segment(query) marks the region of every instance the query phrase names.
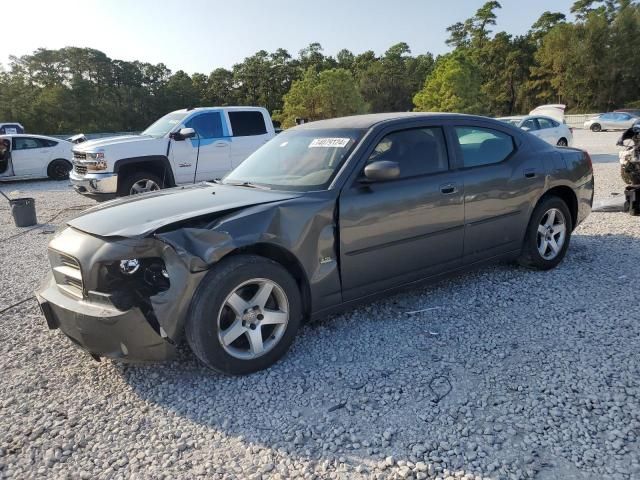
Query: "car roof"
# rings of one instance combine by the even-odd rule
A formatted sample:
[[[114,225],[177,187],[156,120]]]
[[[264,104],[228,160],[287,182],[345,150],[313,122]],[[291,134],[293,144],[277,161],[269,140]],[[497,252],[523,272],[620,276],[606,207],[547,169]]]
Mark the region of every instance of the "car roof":
[[[208,107],[200,107],[188,108],[177,110],[170,113],[186,113],[202,111],[220,111],[224,110],[229,111],[258,111],[263,112],[266,110],[262,107],[244,106],[212,106]]]
[[[397,112],[393,113],[383,113],[356,115],[323,120],[314,121],[293,127],[292,130],[322,129],[341,129],[345,128],[360,129],[368,129],[380,123],[411,119],[445,119],[449,118],[466,119],[478,119],[493,122],[497,121],[488,117],[453,113],[429,112]]]

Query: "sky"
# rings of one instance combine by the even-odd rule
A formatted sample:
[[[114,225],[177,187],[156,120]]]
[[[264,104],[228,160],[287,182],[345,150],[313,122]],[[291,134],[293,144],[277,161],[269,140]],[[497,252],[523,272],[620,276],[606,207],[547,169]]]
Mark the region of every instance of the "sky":
[[[367,50],[382,54],[390,46],[402,41],[408,43],[413,54],[431,52],[435,55],[448,52],[446,26],[470,17],[487,0],[241,0],[230,1],[206,0],[169,1],[165,0],[18,0],[2,11],[9,16],[3,23],[3,33],[0,45],[0,63],[7,65],[9,55],[21,56],[41,47],[55,49],[67,46],[88,47],[100,50],[113,59],[163,63],[172,70],[207,73],[218,67],[228,68],[261,49],[271,52],[284,47],[294,56],[309,43],[320,42],[326,55],[334,55],[344,47],[357,54]],[[523,34],[545,10],[567,13],[575,0],[501,0],[502,8],[498,13],[498,23],[494,31],[504,30],[513,34]]]

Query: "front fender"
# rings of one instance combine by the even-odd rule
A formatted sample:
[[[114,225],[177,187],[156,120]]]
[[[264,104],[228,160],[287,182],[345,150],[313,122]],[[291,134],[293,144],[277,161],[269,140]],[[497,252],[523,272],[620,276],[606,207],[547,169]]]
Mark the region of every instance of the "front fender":
[[[303,270],[311,290],[312,310],[323,308],[341,298],[341,287],[336,240],[335,199],[301,197],[295,200],[257,205],[236,211],[216,219],[209,224],[196,227],[184,227],[156,234],[156,238],[171,245],[192,272],[205,271],[226,256],[236,251],[257,246],[273,246],[286,251],[295,258]]]

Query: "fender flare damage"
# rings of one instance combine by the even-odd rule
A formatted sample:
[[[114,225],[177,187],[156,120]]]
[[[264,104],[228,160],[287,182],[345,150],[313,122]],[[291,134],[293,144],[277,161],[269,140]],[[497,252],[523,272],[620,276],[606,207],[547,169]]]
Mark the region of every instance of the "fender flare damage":
[[[299,202],[273,202],[251,206],[236,211],[222,212],[210,219],[200,219],[197,225],[181,224],[165,227],[154,234],[154,238],[164,243],[167,249],[164,254],[165,262],[174,287],[173,275],[177,275],[175,283],[177,287],[150,298],[152,309],[159,324],[172,340],[182,332],[191,300],[200,282],[209,269],[226,256],[259,246],[272,246],[290,253],[297,261],[305,278],[297,278],[303,297],[307,296],[306,317],[317,305],[319,297],[334,297],[341,294],[341,286],[335,236],[334,202],[319,201],[311,199],[303,199]],[[302,239],[317,239],[314,245],[307,245]],[[319,260],[328,258],[334,259],[330,262]],[[314,285],[312,297],[309,287]],[[311,206],[315,212],[309,216]]]

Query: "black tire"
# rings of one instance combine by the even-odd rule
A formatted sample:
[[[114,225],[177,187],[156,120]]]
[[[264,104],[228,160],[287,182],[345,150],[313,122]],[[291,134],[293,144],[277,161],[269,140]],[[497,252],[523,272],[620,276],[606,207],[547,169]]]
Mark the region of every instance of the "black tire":
[[[185,329],[186,339],[194,354],[208,367],[218,372],[229,375],[245,375],[267,368],[276,362],[287,352],[295,337],[301,322],[302,314],[301,297],[297,283],[282,265],[264,257],[252,255],[239,255],[224,259],[213,267],[202,280],[191,302]],[[219,335],[228,330],[220,328],[221,317],[227,298],[242,284],[253,279],[265,279],[278,285],[287,297],[289,320],[284,326],[279,341],[263,354],[255,358],[247,359],[238,358],[226,350],[230,348],[223,345]],[[237,339],[248,342],[248,337],[243,334]],[[259,327],[262,336],[266,331]],[[266,342],[271,334],[267,332]],[[236,316],[234,322],[241,320]]]
[[[47,172],[48,177],[54,180],[63,180],[69,178],[69,174],[72,169],[72,165],[69,161],[62,159],[55,159],[48,165]]]
[[[601,132],[602,130],[601,124],[595,123],[591,125],[590,130],[593,132]]]
[[[568,146],[568,142],[567,139],[563,137],[564,138],[560,138],[557,143],[557,146],[563,147],[567,147]]]
[[[540,270],[548,270],[554,268],[562,261],[566,254],[570,242],[571,234],[573,227],[571,214],[567,205],[561,198],[554,196],[548,196],[542,198],[534,210],[527,228],[521,254],[517,261],[523,266]],[[558,252],[553,258],[549,259],[543,257],[538,248],[538,229],[548,212],[553,209],[559,210],[564,218],[565,226],[565,236],[564,241]]]
[[[156,175],[145,171],[142,171],[129,174],[123,179],[119,181],[118,192],[118,196],[127,196],[133,194],[132,191],[133,186],[144,181],[151,181],[160,188],[158,188],[153,190],[157,190],[164,187],[162,180]]]

